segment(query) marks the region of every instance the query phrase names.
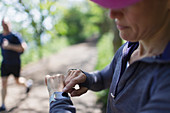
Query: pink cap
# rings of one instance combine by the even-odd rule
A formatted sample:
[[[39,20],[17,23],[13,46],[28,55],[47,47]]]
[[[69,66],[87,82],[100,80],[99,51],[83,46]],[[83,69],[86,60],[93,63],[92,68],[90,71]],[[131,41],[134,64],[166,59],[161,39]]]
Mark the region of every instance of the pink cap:
[[[105,8],[113,9],[117,9],[124,8],[128,6],[136,3],[140,1],[141,0],[90,0],[101,6]]]

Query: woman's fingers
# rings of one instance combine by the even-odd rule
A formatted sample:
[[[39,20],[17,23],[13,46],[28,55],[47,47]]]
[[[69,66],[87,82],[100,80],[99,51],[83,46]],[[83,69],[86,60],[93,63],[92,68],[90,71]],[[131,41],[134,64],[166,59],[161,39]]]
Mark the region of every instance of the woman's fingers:
[[[72,78],[74,79],[70,79],[70,82],[69,79],[66,83],[64,89],[63,87],[63,92],[65,92],[70,93],[70,89],[71,91],[73,87],[74,88],[77,83],[78,85],[78,81],[80,81],[76,78]]]
[[[84,87],[79,88],[81,89],[75,90],[70,93],[72,97],[75,96],[79,96],[87,92],[88,88]]]
[[[64,86],[63,92],[67,92],[70,93],[70,90],[76,86],[74,85],[77,85],[84,82],[86,80],[86,76],[82,73],[79,73],[78,76],[75,76],[75,75],[71,77],[69,78],[71,79],[66,79],[65,84],[65,88]],[[75,72],[74,74],[76,74]]]

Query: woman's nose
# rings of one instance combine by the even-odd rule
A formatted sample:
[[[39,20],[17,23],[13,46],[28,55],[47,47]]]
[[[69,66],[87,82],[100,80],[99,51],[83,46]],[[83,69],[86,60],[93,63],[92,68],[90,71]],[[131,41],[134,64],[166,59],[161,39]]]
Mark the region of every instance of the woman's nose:
[[[120,19],[123,15],[123,14],[121,10],[115,10],[111,9],[109,15],[111,19],[117,19],[115,18]]]

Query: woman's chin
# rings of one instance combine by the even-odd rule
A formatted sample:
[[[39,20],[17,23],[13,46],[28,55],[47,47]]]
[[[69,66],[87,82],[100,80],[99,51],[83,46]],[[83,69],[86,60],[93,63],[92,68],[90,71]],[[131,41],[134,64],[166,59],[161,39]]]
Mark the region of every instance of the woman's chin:
[[[124,40],[132,42],[135,42],[140,41],[136,39],[136,37],[125,34],[120,34],[120,37]]]

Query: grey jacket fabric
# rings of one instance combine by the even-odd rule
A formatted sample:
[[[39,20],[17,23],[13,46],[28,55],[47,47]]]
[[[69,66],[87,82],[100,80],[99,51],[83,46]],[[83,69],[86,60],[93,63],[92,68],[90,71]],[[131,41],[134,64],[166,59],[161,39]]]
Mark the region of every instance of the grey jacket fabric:
[[[170,113],[170,42],[167,46],[162,55],[144,58],[133,63],[128,67],[127,66],[127,62],[130,58],[130,57],[133,52],[138,46],[138,42],[135,43],[127,42],[118,50],[113,59],[111,63],[102,70],[97,72],[91,73],[83,72],[86,74],[87,78],[86,82],[80,85],[87,87],[91,90],[95,91],[99,91],[108,88],[110,88],[108,98],[107,113]]]

